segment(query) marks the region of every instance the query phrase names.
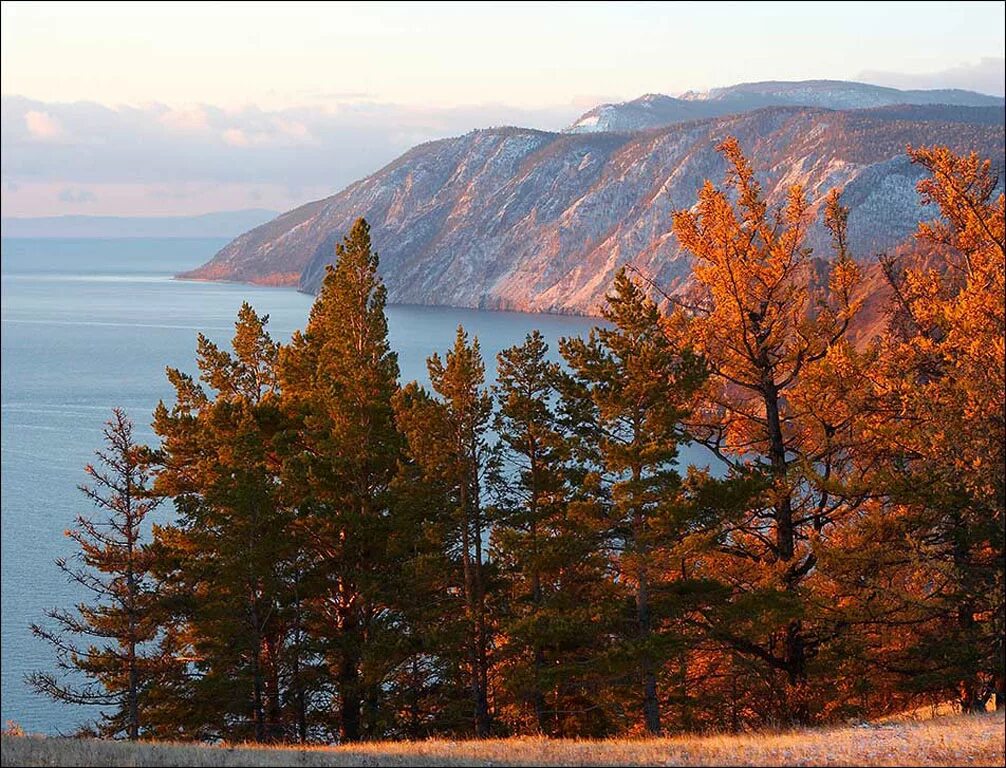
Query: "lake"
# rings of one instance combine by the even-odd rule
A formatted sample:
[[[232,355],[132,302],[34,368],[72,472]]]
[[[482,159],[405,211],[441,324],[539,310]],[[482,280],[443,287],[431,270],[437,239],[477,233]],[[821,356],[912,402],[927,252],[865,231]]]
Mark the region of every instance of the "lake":
[[[22,679],[26,672],[54,667],[50,647],[31,636],[28,625],[41,619],[44,607],[69,606],[80,597],[53,564],[54,558],[73,554],[71,543],[63,534],[78,515],[93,511],[75,487],[84,480],[83,468],[101,442],[101,429],[113,406],[123,407],[136,423],[138,439],[151,442],[150,415],[159,399],[171,400],[172,390],[164,376],[165,365],[195,373],[194,352],[197,331],[225,346],[231,337],[236,312],[244,299],[269,316],[272,335],[283,341],[305,324],[312,299],[291,289],[172,280],[171,275],[204,262],[227,241],[214,239],[58,240],[4,239],[0,247],[2,287],[2,485],[2,591],[0,721],[14,720],[31,732],[68,733],[95,712],[51,702],[29,692]],[[555,350],[558,337],[585,333],[595,322],[586,318],[409,306],[388,307],[390,341],[398,354],[403,381],[426,380],[425,358],[452,345],[458,323],[479,339],[492,375],[497,351],[520,342],[533,327],[541,330]],[[155,513],[157,521],[171,518],[170,505]]]

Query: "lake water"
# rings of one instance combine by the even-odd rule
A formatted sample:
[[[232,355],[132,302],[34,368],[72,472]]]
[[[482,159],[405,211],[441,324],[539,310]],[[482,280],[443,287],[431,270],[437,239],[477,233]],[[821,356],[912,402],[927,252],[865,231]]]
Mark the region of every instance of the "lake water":
[[[0,248],[2,281],[2,486],[2,589],[0,721],[14,720],[31,732],[69,732],[94,713],[48,701],[29,692],[22,679],[28,671],[53,668],[50,647],[32,637],[28,627],[46,607],[71,605],[80,597],[52,563],[55,557],[71,555],[74,548],[63,534],[78,514],[92,512],[76,487],[84,478],[82,469],[101,442],[101,429],[113,406],[123,407],[136,423],[139,440],[154,440],[148,425],[156,403],[173,395],[163,373],[166,365],[195,373],[194,352],[197,331],[224,345],[230,340],[237,310],[244,299],[271,317],[270,330],[280,341],[305,324],[312,299],[291,289],[176,281],[170,275],[202,263],[226,242],[222,240],[4,240]],[[539,328],[555,350],[557,337],[585,333],[594,322],[585,318],[392,305],[388,310],[390,339],[398,355],[403,380],[426,380],[425,358],[451,346],[458,323],[479,337],[490,375],[499,349],[521,342],[528,331]],[[170,506],[155,513],[160,520],[170,517]]]

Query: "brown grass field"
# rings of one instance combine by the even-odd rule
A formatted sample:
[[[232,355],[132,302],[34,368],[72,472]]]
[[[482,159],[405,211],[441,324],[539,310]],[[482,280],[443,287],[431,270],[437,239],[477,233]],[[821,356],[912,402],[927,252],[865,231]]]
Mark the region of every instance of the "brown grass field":
[[[939,717],[935,719],[771,733],[596,741],[525,739],[369,743],[349,747],[267,748],[244,745],[202,746],[152,742],[133,744],[92,740],[4,736],[0,750],[1,766],[483,766],[521,766],[656,765],[679,766],[735,765],[892,766],[919,765],[1000,766],[1006,764],[1004,745],[1004,717],[1002,712],[988,715]]]

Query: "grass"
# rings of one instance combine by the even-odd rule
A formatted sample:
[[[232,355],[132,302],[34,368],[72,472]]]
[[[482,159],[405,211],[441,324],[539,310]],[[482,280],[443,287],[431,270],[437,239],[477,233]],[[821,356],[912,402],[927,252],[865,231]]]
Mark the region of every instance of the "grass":
[[[875,766],[916,765],[1005,765],[1003,712],[983,715],[940,717],[934,719],[772,733],[594,741],[552,740],[538,738],[471,741],[384,742],[341,747],[269,748],[248,745],[204,746],[149,742],[136,744],[29,736],[4,736],[0,745],[1,766],[353,766],[570,765],[852,765]]]

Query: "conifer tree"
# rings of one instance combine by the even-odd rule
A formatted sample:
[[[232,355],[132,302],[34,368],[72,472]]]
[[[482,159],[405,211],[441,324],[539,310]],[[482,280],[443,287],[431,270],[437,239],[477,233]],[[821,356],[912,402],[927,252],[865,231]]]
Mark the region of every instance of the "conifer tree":
[[[815,290],[816,274],[805,239],[811,216],[805,194],[799,186],[790,187],[784,206],[772,211],[736,139],[728,138],[718,146],[728,165],[725,190],[705,182],[694,209],[675,212],[673,229],[684,249],[692,255],[699,296],[668,323],[669,332],[681,343],[693,343],[706,360],[711,374],[696,419],[691,420],[691,433],[739,476],[761,475],[770,489],[754,496],[745,512],[723,522],[715,550],[722,556],[714,567],[736,587],[735,594],[707,629],[734,651],[752,656],[785,675],[781,716],[801,723],[810,717],[807,686],[809,663],[834,634],[836,622],[813,622],[806,583],[819,561],[810,541],[829,535],[837,517],[850,511],[842,495],[832,492],[846,462],[854,412],[830,408],[803,385],[822,380],[813,373],[828,365],[836,375],[850,369],[845,361],[852,353],[845,336],[859,303],[854,296],[860,273],[846,248],[846,215],[835,189],[825,202],[825,223],[834,237],[835,257],[824,265],[828,283]]]
[[[393,521],[389,516],[390,488],[403,446],[393,418],[392,399],[398,387],[398,359],[389,346],[385,313],[386,292],[378,274],[378,255],[372,251],[368,223],[360,218],[336,249],[336,264],[329,267],[304,332],[297,332],[282,352],[279,369],[283,390],[283,409],[290,421],[283,449],[283,481],[287,498],[298,510],[298,528],[310,554],[309,599],[313,633],[322,641],[331,690],[337,703],[339,740],[351,742],[379,729],[374,717],[379,707],[380,673],[363,674],[379,652],[368,643],[380,629],[386,571],[396,564],[388,562],[385,547]],[[364,723],[364,704],[369,702],[370,723]]]
[[[200,738],[241,738],[273,742],[287,737],[284,674],[291,562],[293,558],[289,509],[279,502],[278,471],[271,444],[280,426],[279,395],[275,369],[278,347],[265,330],[268,321],[245,303],[238,313],[231,355],[200,334],[196,356],[202,385],[178,370],[167,370],[176,391],[173,407],[158,404],[153,427],[161,439],[154,492],[173,499],[179,517],[176,523],[155,528],[156,572],[162,586],[162,607],[169,617],[169,635],[191,667],[189,684],[180,689],[174,712],[186,736]]]
[[[156,645],[157,628],[151,608],[154,597],[150,573],[151,554],[144,541],[147,515],[159,504],[149,493],[144,447],[134,441],[132,423],[118,407],[104,429],[105,448],[96,451],[97,466],[90,464],[84,469],[91,482],[78,487],[100,512],[100,517],[78,516],[75,527],[65,533],[80,547],[72,559],[60,558],[55,562],[68,579],[89,594],[91,602],[79,602],[73,611],[54,609],[45,612],[54,626],[31,625],[32,633],[54,647],[58,668],[67,675],[36,672],[28,676],[28,682],[36,692],[67,703],[105,707],[97,726],[98,735],[135,740],[149,731],[144,711],[146,698],[164,664]],[[86,646],[73,639],[84,638]]]
[[[490,458],[486,434],[492,410],[491,396],[484,388],[485,374],[478,338],[469,345],[466,331],[459,325],[453,350],[448,352],[443,362],[436,352],[427,362],[432,389],[440,396],[446,407],[447,419],[457,464],[458,509],[461,534],[461,555],[464,577],[464,591],[470,631],[469,646],[469,660],[476,735],[481,738],[489,735],[491,720],[488,697],[490,628],[486,602],[487,572],[483,552],[487,523],[484,517],[482,480]]]
[[[1006,505],[1006,376],[1004,354],[1006,331],[1006,262],[1004,198],[990,163],[974,154],[957,155],[939,146],[909,150],[910,158],[929,172],[918,186],[923,202],[938,206],[940,219],[920,224],[916,239],[930,261],[885,259],[883,263],[894,299],[892,331],[884,342],[877,391],[884,408],[876,422],[882,464],[879,487],[888,497],[864,526],[865,547],[887,566],[882,571],[867,565],[851,576],[867,588],[859,590],[866,618],[875,619],[878,612],[910,630],[910,639],[875,648],[880,666],[897,673],[907,690],[956,699],[964,711],[982,711],[993,694],[998,708],[1006,706],[1004,671],[1004,509]],[[876,589],[895,582],[900,589]],[[878,592],[888,598],[876,606]]]
[[[469,344],[467,333],[459,325],[453,349],[443,359],[436,353],[428,359],[428,372],[436,399],[417,389],[400,413],[399,422],[408,439],[410,453],[431,480],[439,484],[453,510],[453,536],[444,543],[454,552],[461,569],[466,625],[465,649],[474,731],[479,738],[488,736],[491,726],[489,695],[489,649],[491,628],[487,605],[488,571],[484,550],[484,538],[488,531],[483,504],[483,483],[493,458],[486,436],[492,409],[491,397],[484,387],[485,374],[478,339]]]
[[[704,376],[702,362],[688,350],[675,347],[662,330],[658,308],[622,271],[618,274],[602,314],[612,327],[596,327],[587,339],[563,339],[560,349],[572,373],[565,391],[566,400],[581,400],[580,412],[588,417],[576,427],[584,439],[580,453],[601,475],[610,524],[608,546],[612,549],[620,583],[630,587],[634,609],[626,646],[637,665],[639,695],[645,728],[651,735],[661,732],[658,678],[672,633],[665,632],[672,613],[678,612],[666,598],[668,590],[663,581],[668,574],[661,561],[690,531],[689,509],[676,466],[679,443],[683,440],[682,421]]]
[[[496,500],[491,548],[506,587],[506,597],[495,600],[502,641],[500,665],[505,688],[515,697],[517,711],[509,718],[518,728],[556,736],[578,734],[603,735],[611,728],[601,667],[610,634],[614,629],[615,597],[602,554],[603,519],[591,514],[597,507],[577,500],[583,474],[571,460],[571,447],[557,395],[562,374],[558,364],[547,359],[548,346],[539,331],[531,332],[523,343],[498,353],[496,396],[499,408],[493,425],[502,445],[500,468],[492,477],[492,491]]]
[[[402,388],[395,399],[396,420],[409,445],[394,482],[395,515],[412,517],[414,534],[403,541],[394,559],[402,565],[394,579],[400,615],[400,654],[391,682],[391,700],[399,714],[401,732],[413,739],[438,734],[460,736],[471,734],[473,724],[469,645],[472,631],[468,616],[462,560],[462,534],[459,519],[459,464],[446,406],[414,381]]]

